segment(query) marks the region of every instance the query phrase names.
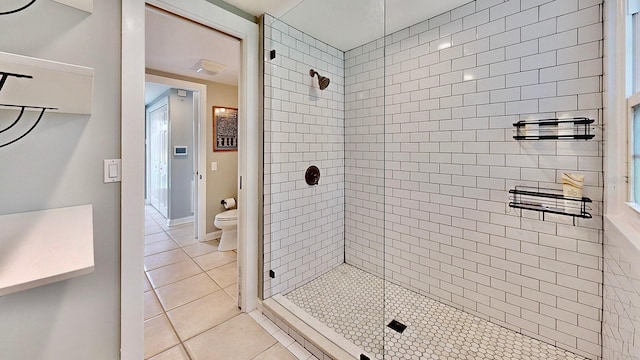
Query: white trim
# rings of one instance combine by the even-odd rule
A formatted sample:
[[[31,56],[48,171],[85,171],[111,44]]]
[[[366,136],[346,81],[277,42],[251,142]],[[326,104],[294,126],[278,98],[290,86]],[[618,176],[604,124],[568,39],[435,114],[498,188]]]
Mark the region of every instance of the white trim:
[[[122,168],[121,199],[121,257],[120,310],[121,314],[120,349],[120,359],[125,360],[138,360],[144,358],[144,331],[143,294],[142,290],[144,271],[143,265],[144,245],[144,204],[141,200],[144,196],[144,166],[145,156],[143,142],[145,130],[144,117],[145,53],[145,16],[144,1],[122,1],[122,12],[121,95],[121,146]]]
[[[121,360],[138,360],[143,358],[143,248],[144,226],[144,167],[139,165],[144,162],[143,142],[144,136],[144,85],[145,43],[144,32],[145,2],[141,0],[122,1],[122,143],[123,175],[121,205],[121,222],[122,226],[121,247]],[[250,312],[256,307],[258,282],[258,205],[258,192],[260,181],[258,174],[260,149],[259,138],[258,100],[259,32],[258,25],[222,9],[204,0],[148,0],[150,4],[227,33],[240,39],[242,50],[241,58],[242,64],[239,82],[239,136],[242,140],[238,150],[239,174],[243,179],[243,187],[238,192],[239,204],[247,204],[240,207],[238,233],[238,260],[241,279],[239,299],[243,311]]]
[[[196,194],[197,194],[198,216],[197,233],[198,239],[206,237],[206,182],[207,144],[206,140],[207,130],[206,132],[207,121],[206,117],[207,111],[207,105],[206,100],[202,102],[202,99],[207,99],[207,85],[155,75],[150,74],[146,74],[145,81],[169,86],[172,88],[178,88],[196,92],[199,92],[198,129],[198,135],[194,146],[197,146],[198,150],[197,163],[196,170],[202,178],[198,182]]]
[[[634,141],[637,141],[634,138],[634,108],[640,106],[640,92],[636,92],[628,98],[626,103],[627,107],[627,114],[625,118],[626,127],[628,132],[627,139],[624,145],[627,147],[627,160],[626,164],[627,170],[627,193],[624,201],[636,202],[640,202],[640,199],[634,199],[634,183],[636,182],[634,164]]]
[[[630,208],[630,209],[634,211],[639,215],[640,215],[640,205],[639,205],[635,203],[629,202],[625,204]]]
[[[210,241],[218,239],[220,239],[222,235],[222,230],[218,230],[218,231],[207,233],[204,239],[206,240],[204,241]]]
[[[605,216],[604,221],[604,225],[605,237],[610,237],[612,236],[621,237],[625,239],[637,249],[640,249],[640,239],[637,235],[640,231],[638,224],[632,221],[626,216]]]
[[[185,217],[177,219],[167,219],[167,226],[171,227],[185,224],[194,222],[194,216],[187,216],[189,217]]]
[[[611,40],[606,42],[606,49],[605,78],[606,82],[604,123],[606,127],[605,136],[605,214],[610,216],[620,214],[625,210],[628,190],[627,180],[628,172],[628,151],[627,142],[629,138],[629,125],[627,120],[626,85],[626,19],[624,2],[620,1],[605,2],[606,10],[605,38]]]

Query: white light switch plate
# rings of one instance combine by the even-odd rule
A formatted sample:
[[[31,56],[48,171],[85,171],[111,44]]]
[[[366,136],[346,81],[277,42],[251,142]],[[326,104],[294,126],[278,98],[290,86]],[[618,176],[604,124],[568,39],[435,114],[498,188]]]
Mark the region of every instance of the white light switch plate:
[[[211,162],[211,171],[217,171],[217,162]]]
[[[121,159],[105,159],[104,162],[104,183],[108,183],[119,182],[122,180],[121,171]]]

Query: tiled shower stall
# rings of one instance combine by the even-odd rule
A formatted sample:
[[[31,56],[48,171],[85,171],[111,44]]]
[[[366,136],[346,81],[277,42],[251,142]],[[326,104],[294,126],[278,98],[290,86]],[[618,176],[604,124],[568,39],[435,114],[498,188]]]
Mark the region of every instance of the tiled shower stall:
[[[396,286],[532,338],[593,360],[602,358],[603,266],[602,202],[603,198],[603,0],[478,0],[344,52],[268,15],[264,16],[264,149],[264,298],[297,290],[345,263]],[[509,190],[521,185],[558,188],[564,172],[585,174],[584,196],[591,198],[591,219],[575,219],[562,215],[546,214],[509,207]],[[518,141],[513,138],[515,121],[569,117],[594,118],[595,138],[591,140],[558,140]],[[322,175],[318,186],[308,186],[303,177],[309,165],[319,166]],[[308,73],[312,68],[331,79],[331,85],[322,92]]]

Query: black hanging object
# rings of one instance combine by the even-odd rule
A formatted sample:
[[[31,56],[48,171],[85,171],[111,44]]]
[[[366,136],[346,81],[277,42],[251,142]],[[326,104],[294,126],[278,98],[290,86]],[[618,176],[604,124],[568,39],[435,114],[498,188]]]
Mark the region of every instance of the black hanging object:
[[[25,5],[21,7],[16,9],[3,12],[0,12],[0,15],[7,15],[19,12],[28,8],[36,2],[36,0],[31,0],[30,2]]]
[[[311,166],[306,170],[305,177],[306,183],[309,185],[317,185],[319,181],[320,175],[320,170],[315,166]]]
[[[270,270],[269,273],[270,278],[275,278],[275,272],[272,270]]]
[[[33,77],[29,75],[19,74],[16,73],[0,72],[1,77],[0,80],[0,89],[1,91],[3,87],[7,80],[9,76],[19,78],[27,78],[32,79]]]
[[[20,136],[12,140],[5,143],[0,144],[0,148],[10,145],[20,140],[29,134],[40,122],[46,110],[57,110],[57,108],[45,107],[28,106],[18,105],[0,104],[0,107],[8,107],[21,108],[21,111],[17,119],[10,125],[6,128],[1,130],[0,133],[8,130],[18,123],[24,113],[26,108],[36,109],[40,111],[39,115],[37,119],[33,125],[24,133]]]
[[[276,58],[276,50],[271,50],[270,53],[270,59],[272,60]]]

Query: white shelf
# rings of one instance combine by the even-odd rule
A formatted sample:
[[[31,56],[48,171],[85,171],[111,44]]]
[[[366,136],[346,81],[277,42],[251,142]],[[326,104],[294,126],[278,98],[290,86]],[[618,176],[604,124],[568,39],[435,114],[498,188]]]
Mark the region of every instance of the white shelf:
[[[0,52],[0,70],[6,72],[32,76],[32,79],[24,79],[9,78],[0,92],[0,104],[40,106],[56,108],[58,110],[49,110],[54,112],[74,114],[91,114],[92,110],[93,90],[93,80],[94,72],[92,68],[68,64],[9,53]]]
[[[93,225],[92,204],[72,207],[5,215],[0,215],[0,296],[68,279],[92,272],[94,268],[93,233]]]

